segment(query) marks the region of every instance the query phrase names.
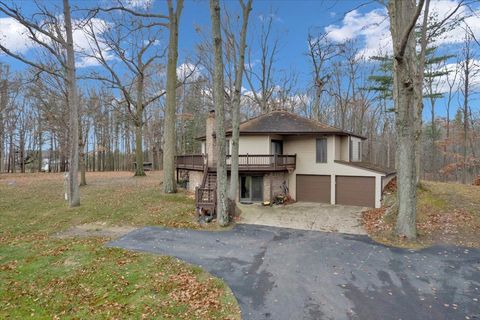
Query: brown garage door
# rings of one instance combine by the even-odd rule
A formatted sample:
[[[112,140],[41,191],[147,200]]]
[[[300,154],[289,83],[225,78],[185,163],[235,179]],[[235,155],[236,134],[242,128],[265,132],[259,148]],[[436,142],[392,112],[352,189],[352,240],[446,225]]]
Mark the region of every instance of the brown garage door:
[[[370,207],[375,207],[375,177],[342,176],[336,176],[336,204]]]
[[[313,202],[330,203],[330,194],[331,182],[330,176],[314,175],[296,175],[296,200],[298,201]]]

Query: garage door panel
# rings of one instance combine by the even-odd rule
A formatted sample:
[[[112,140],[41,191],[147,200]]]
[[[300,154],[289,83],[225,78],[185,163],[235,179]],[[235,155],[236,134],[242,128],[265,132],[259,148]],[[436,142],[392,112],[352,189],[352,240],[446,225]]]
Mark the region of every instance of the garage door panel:
[[[336,204],[346,205],[370,207],[375,207],[375,177],[344,176],[336,176]]]
[[[330,176],[320,175],[296,175],[296,200],[298,201],[313,202],[330,203],[330,193],[331,183]]]

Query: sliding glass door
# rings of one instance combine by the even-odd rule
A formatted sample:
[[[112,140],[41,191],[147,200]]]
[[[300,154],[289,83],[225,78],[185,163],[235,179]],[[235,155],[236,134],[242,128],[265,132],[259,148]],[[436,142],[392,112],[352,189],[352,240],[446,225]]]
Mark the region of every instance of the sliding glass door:
[[[240,176],[240,201],[244,202],[263,201],[263,176]]]

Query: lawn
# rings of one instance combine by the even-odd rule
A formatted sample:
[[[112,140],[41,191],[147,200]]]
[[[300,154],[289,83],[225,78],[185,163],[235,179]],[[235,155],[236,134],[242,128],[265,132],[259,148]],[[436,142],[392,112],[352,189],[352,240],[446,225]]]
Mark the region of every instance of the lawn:
[[[157,225],[176,227],[199,228],[193,216],[193,200],[186,194],[167,195],[160,193],[160,173],[150,173],[145,178],[135,178],[129,172],[91,173],[87,175],[88,185],[81,188],[81,207],[68,209],[63,198],[63,174],[0,174],[0,318],[73,319],[87,318],[92,319],[116,318],[161,319],[240,319],[240,312],[236,300],[225,283],[197,267],[189,265],[171,257],[158,256],[105,247],[106,242],[136,226]]]
[[[393,231],[396,219],[396,211],[385,208],[371,210],[364,213],[364,224],[370,236],[375,240],[385,244],[406,247],[423,247],[435,244],[446,244],[470,247],[480,247],[480,186],[466,185],[454,183],[449,183],[422,181],[417,193],[418,198],[417,205],[417,230],[418,236],[416,241],[410,242],[395,236]],[[385,195],[384,203],[390,204],[395,197],[395,193]]]

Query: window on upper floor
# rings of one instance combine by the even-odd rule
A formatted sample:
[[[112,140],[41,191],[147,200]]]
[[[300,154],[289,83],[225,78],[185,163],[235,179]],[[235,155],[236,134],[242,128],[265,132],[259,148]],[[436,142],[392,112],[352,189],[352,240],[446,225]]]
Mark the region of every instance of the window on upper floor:
[[[226,139],[226,143],[225,147],[226,155],[231,155],[230,148],[230,139]]]
[[[271,140],[271,153],[273,154],[282,155],[283,153],[283,141],[279,140]]]
[[[316,141],[316,162],[319,163],[326,163],[327,161],[327,138],[325,137],[321,138],[318,138]]]
[[[349,146],[349,153],[348,160],[351,161],[353,160],[353,143],[350,136],[349,138],[348,136]]]

